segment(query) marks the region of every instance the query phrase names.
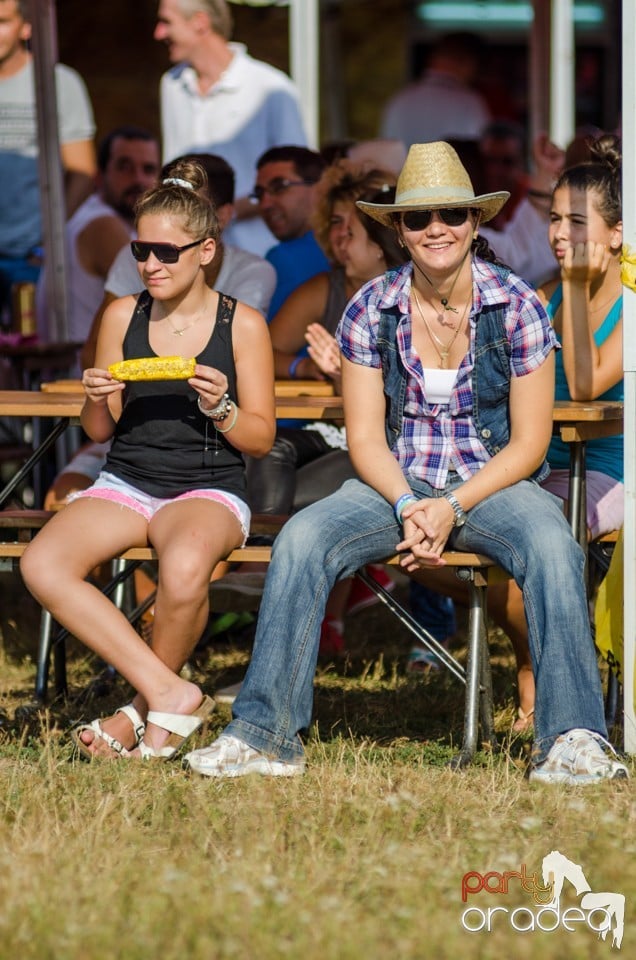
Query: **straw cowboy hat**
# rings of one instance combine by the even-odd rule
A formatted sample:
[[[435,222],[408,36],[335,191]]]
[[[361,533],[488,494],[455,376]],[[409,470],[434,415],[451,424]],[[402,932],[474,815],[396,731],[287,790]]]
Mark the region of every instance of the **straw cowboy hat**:
[[[481,213],[480,222],[488,221],[496,215],[510,196],[510,192],[504,191],[476,196],[469,176],[453,147],[445,142],[439,141],[412,145],[397,181],[395,202],[391,204],[374,203],[358,201],[357,206],[374,219],[385,225],[392,225],[394,213],[454,207],[468,207],[478,209]]]

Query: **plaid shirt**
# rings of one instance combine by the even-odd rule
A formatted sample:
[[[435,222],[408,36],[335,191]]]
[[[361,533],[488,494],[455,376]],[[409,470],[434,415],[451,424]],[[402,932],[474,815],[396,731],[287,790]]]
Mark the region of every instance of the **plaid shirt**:
[[[380,312],[397,304],[401,314],[397,332],[399,352],[408,374],[402,433],[393,451],[406,477],[427,481],[435,488],[445,488],[449,469],[455,469],[463,480],[467,480],[489,460],[490,456],[477,435],[472,416],[472,376],[476,325],[483,305],[508,304],[505,326],[511,348],[510,365],[511,377],[522,376],[538,368],[558,343],[544,309],[532,287],[511,273],[505,287],[484,260],[472,259],[473,301],[470,316],[470,347],[460,366],[449,404],[428,404],[426,397],[426,377],[419,358],[412,344],[412,328],[410,312],[411,263],[367,283],[347,306],[336,335],[344,356],[351,362],[375,368],[382,367],[376,341]]]

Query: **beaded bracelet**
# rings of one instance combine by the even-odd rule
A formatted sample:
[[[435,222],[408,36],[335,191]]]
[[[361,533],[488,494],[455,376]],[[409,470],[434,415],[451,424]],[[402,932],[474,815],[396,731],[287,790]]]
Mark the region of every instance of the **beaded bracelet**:
[[[408,504],[417,502],[417,498],[411,493],[404,494],[394,503],[393,510],[398,523],[402,524],[402,513],[404,509]]]
[[[215,421],[222,421],[226,419],[231,411],[232,402],[227,393],[225,393],[216,407],[208,409],[204,408],[201,403],[201,395],[198,396],[197,401],[198,406],[203,415]]]
[[[296,375],[296,371],[300,363],[304,357],[297,357],[292,360],[289,366],[288,371],[288,375],[290,379],[294,379]]]
[[[234,414],[232,419],[228,426],[224,430],[217,426],[217,421],[213,421],[216,431],[223,434],[228,433],[235,425],[238,415],[238,408],[234,401],[229,400],[229,404],[234,408]]]

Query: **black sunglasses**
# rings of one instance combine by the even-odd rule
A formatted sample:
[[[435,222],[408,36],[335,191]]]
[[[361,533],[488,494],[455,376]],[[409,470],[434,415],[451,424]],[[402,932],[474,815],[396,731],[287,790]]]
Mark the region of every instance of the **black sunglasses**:
[[[429,225],[432,219],[433,214],[436,213],[442,222],[448,226],[456,227],[465,223],[470,212],[470,207],[455,207],[453,208],[442,208],[434,210],[414,211],[405,212],[401,216],[401,221],[405,229],[409,231],[420,231],[426,229]]]
[[[205,238],[180,246],[171,243],[135,241],[131,241],[131,248],[133,256],[137,262],[146,262],[152,252],[158,261],[165,264],[173,264],[178,262],[181,253],[202,243]]]

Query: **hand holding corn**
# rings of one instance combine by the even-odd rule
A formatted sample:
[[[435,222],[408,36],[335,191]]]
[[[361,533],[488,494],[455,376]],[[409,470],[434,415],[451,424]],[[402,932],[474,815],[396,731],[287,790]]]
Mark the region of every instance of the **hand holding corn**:
[[[194,358],[184,358],[179,356],[136,358],[117,362],[110,365],[108,371],[114,379],[124,381],[184,380],[194,376],[196,362]]]
[[[204,365],[197,365],[195,358],[171,357],[136,358],[117,362],[110,365],[107,370],[95,369],[88,369],[84,371],[82,382],[88,397],[95,403],[106,402],[108,395],[124,389],[125,381],[180,380],[187,379],[199,395],[205,409],[215,408],[221,401],[228,388],[227,377],[220,371]]]

